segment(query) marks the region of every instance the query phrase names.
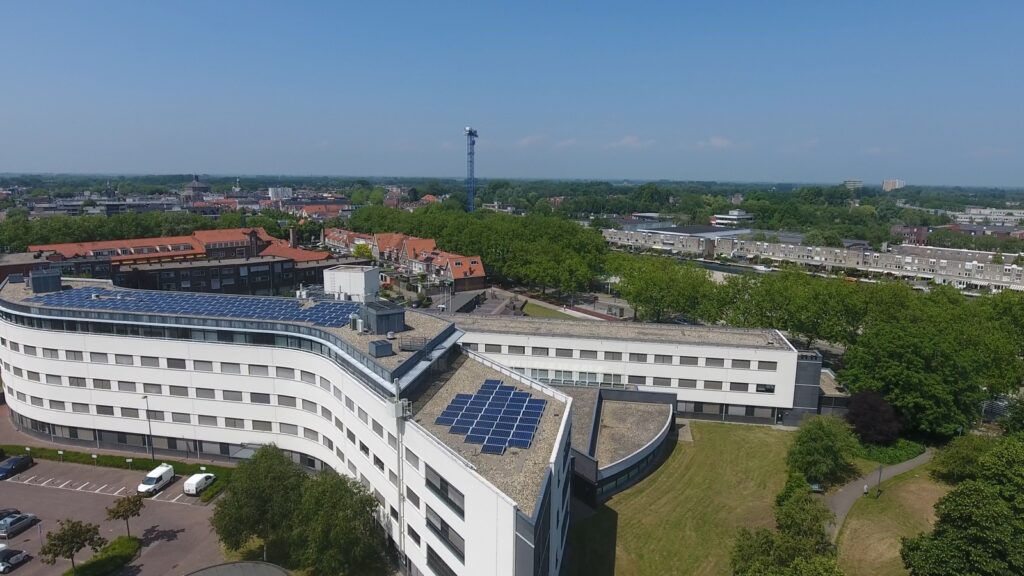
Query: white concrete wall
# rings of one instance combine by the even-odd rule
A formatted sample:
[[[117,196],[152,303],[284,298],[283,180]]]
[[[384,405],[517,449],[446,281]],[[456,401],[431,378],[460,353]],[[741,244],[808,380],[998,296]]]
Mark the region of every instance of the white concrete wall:
[[[334,295],[340,294],[342,299],[360,302],[373,301],[379,290],[379,269],[374,267],[356,266],[335,266],[324,271],[324,289],[326,293]]]

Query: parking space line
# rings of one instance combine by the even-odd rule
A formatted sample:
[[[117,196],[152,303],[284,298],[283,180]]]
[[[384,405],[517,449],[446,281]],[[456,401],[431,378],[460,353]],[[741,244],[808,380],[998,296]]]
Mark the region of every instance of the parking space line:
[[[104,485],[99,488],[95,490],[95,492],[99,492],[108,485]]]
[[[24,481],[26,482],[24,483],[30,483],[32,479],[33,479],[37,476],[33,476]]]
[[[80,491],[90,484],[89,482],[86,482],[77,488],[75,489],[79,491]]]
[[[125,490],[125,488],[124,487],[120,487],[114,494],[115,496],[120,494],[121,492]]]
[[[42,486],[46,486],[49,482],[53,480],[51,477],[50,479],[48,479],[41,484],[39,485]]]
[[[64,488],[68,484],[72,481],[71,480],[67,480],[69,481],[63,482],[65,483],[58,487],[60,488]]]
[[[177,502],[179,498],[180,498],[185,494],[180,494],[171,501],[173,502]]]

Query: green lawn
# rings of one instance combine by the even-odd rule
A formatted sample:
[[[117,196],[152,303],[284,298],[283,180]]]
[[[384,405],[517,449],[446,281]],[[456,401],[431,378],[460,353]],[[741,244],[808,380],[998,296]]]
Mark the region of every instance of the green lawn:
[[[748,426],[697,421],[692,423],[694,443],[678,443],[668,460],[650,476],[631,488],[615,496],[589,518],[574,521],[570,539],[571,554],[568,574],[580,576],[700,575],[717,576],[729,573],[729,556],[735,535],[740,527],[773,526],[773,501],[786,479],[785,455],[792,437],[792,433],[759,426]]]
[[[526,303],[523,309],[524,314],[528,316],[545,318],[566,319],[573,319],[572,316],[556,310],[551,309],[538,305],[531,301]]]
[[[881,496],[876,499],[872,497],[862,498],[856,502],[845,520],[838,539],[839,563],[846,576],[902,576],[908,573],[903,567],[899,555],[901,537],[913,536],[930,529],[934,519],[934,503],[951,488],[947,485],[932,479],[928,473],[930,466],[923,466],[883,482]]]

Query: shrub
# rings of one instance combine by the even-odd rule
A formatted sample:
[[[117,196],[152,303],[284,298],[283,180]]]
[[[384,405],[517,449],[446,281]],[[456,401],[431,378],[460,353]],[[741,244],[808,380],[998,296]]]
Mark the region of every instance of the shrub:
[[[121,569],[133,560],[141,547],[140,539],[122,536],[115,539],[106,545],[89,560],[78,566],[74,576],[109,576],[119,573]],[[70,569],[64,572],[64,576],[70,576],[74,573]]]
[[[886,401],[882,395],[874,391],[862,391],[851,396],[846,416],[847,420],[862,443],[875,445],[886,446],[893,444],[898,438],[900,430],[900,424],[896,413],[892,406]]]
[[[932,473],[935,477],[952,483],[956,483],[977,478],[980,471],[979,460],[997,445],[998,440],[992,437],[970,434],[965,436],[954,438],[948,445],[938,452],[932,464]]]
[[[850,427],[844,420],[831,416],[817,416],[806,420],[799,430],[787,456],[787,462],[792,470],[802,473],[809,482],[820,482],[826,484],[838,483],[852,476],[856,470],[849,458],[857,453],[859,445]]]
[[[1010,401],[1007,413],[998,422],[1003,429],[1005,433],[1009,435],[1024,432],[1024,397],[1017,397]]]
[[[924,445],[905,439],[899,439],[894,444],[887,446],[881,446],[866,444],[861,445],[857,455],[860,457],[887,465],[893,465],[916,457],[923,453],[927,449]]]

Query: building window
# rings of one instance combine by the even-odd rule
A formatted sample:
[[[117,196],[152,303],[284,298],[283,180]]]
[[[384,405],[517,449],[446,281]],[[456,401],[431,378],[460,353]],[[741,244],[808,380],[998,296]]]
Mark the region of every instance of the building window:
[[[93,388],[100,390],[111,390],[111,383],[109,380],[101,379],[93,379]],[[85,379],[78,377],[68,377],[69,385],[73,387],[85,387]]]
[[[272,423],[268,421],[256,420],[252,420],[252,426],[253,430],[259,431],[272,432]]]
[[[23,353],[27,355],[36,356],[37,354],[37,350],[35,346],[34,346],[27,345],[23,346]]]
[[[327,408],[321,405],[320,410],[320,416],[330,421],[333,419],[333,413]]]
[[[117,386],[117,390],[125,392],[137,392],[137,384],[134,382],[118,381]]]
[[[312,384],[316,384],[316,377],[313,373],[305,371],[300,371],[300,380],[304,382]]]
[[[202,415],[198,415],[198,424],[208,426],[217,426],[218,422],[216,416]]]
[[[65,410],[65,403],[62,401],[53,400],[49,400],[49,408],[55,410],[61,410],[61,411]]]
[[[440,539],[447,545],[452,552],[460,561],[464,560],[464,539],[459,535],[428,505],[425,507],[426,513],[426,522],[429,529]]]
[[[139,417],[139,409],[122,407],[120,409],[120,414],[122,417],[137,418]]]
[[[166,358],[167,368],[172,369],[179,369],[183,370],[186,369],[186,359]]]
[[[317,404],[308,400],[302,399],[302,409],[308,412],[317,413],[318,409],[317,408]]]
[[[427,567],[437,576],[457,576],[456,572],[449,567],[432,548],[428,544],[427,549]]]
[[[115,363],[119,365],[134,365],[134,357],[131,355],[115,354]]]
[[[40,374],[37,372],[31,371],[27,371],[26,374],[26,378],[31,381],[39,382],[40,380]]]
[[[188,388],[183,386],[179,386],[171,385],[169,388],[169,394],[173,396],[188,397]]]
[[[249,375],[258,376],[269,376],[269,370],[268,366],[262,365],[248,365],[248,371]]]
[[[544,347],[531,347],[531,355],[536,356],[549,356],[549,349]]]
[[[704,381],[703,389],[708,390],[722,390],[723,383],[720,381]]]
[[[418,470],[419,468],[419,457],[407,447],[405,449],[405,460],[411,465]]]
[[[629,361],[632,362],[642,363],[646,363],[648,355],[639,353],[629,353]]]
[[[747,392],[749,389],[749,384],[745,383],[730,382],[729,386],[729,390],[736,392]]]
[[[573,350],[571,349],[556,348],[555,352],[555,356],[561,358],[573,358]]]
[[[450,506],[457,514],[461,519],[464,515],[464,498],[463,494],[452,486],[429,465],[424,464],[426,483],[429,489]]]
[[[420,498],[411,488],[407,486],[406,489],[406,495],[407,499],[414,507],[418,509],[420,505]]]
[[[277,395],[277,401],[278,405],[292,407],[296,407],[296,398],[291,396],[281,395]]]
[[[147,419],[151,420],[155,420],[162,421],[165,419],[164,412],[155,410],[147,410],[146,415]]]
[[[191,418],[190,414],[185,413],[171,412],[171,418],[173,422],[191,424]]]
[[[484,351],[488,353],[502,353],[502,348],[500,344],[485,344]]]
[[[678,379],[678,386],[682,388],[697,388],[697,381],[693,379]]]
[[[30,402],[32,405],[42,407],[43,405],[43,399],[38,397],[31,396],[30,398]]]
[[[65,352],[65,359],[71,361],[83,361],[83,353],[79,351],[67,350]]]
[[[750,360],[743,360],[733,359],[731,362],[731,367],[735,369],[750,369]]]
[[[345,400],[345,405],[348,410],[352,412],[356,411],[355,410],[355,407],[354,402],[351,397],[346,397]]]
[[[708,357],[710,358],[705,358],[705,367],[724,367],[724,358],[714,358]]]
[[[775,390],[775,385],[757,384],[754,390],[759,393],[765,393],[774,394]]]
[[[477,352],[476,351],[478,350],[478,345],[475,343],[463,343],[462,345],[465,350]]]
[[[667,387],[671,385],[671,378],[655,377],[652,380],[652,384],[655,386],[662,386]]]
[[[637,375],[628,375],[628,383],[632,385],[646,385],[646,377]]]
[[[223,390],[222,393],[222,399],[226,401],[235,401],[239,402],[243,401],[243,394],[241,391]]]
[[[250,393],[250,402],[254,403],[265,404],[270,404],[270,395],[265,393]]]
[[[398,446],[397,443],[397,439],[394,435],[389,432],[387,436],[388,436],[388,443],[391,448],[397,451]]]
[[[361,421],[365,424],[368,424],[368,415],[366,411],[362,408],[360,408],[362,407],[358,408],[358,416]]]
[[[332,383],[328,380],[322,377],[319,377],[319,385],[322,389],[330,391],[332,388]]]
[[[90,352],[90,362],[97,363],[108,363],[108,356],[106,353]]]
[[[777,362],[771,361],[759,361],[757,366],[758,370],[769,371],[777,371]]]
[[[224,426],[229,428],[242,429],[244,428],[244,421],[243,419],[224,417]]]
[[[284,434],[294,435],[298,435],[298,428],[296,425],[284,423],[279,423],[279,431]]]
[[[195,388],[195,394],[197,398],[208,399],[215,399],[215,392],[213,389],[205,388]]]
[[[654,355],[654,363],[659,364],[672,364],[672,356],[668,355]]]
[[[193,369],[196,371],[213,372],[213,363],[210,361],[193,360]]]
[[[230,363],[220,362],[220,370],[222,373],[237,374],[241,374],[241,369],[240,364],[234,363]]]
[[[49,359],[59,359],[59,354],[58,350],[54,349],[43,348],[43,357]]]
[[[691,356],[679,356],[679,365],[695,366],[699,365],[698,364],[698,358]]]
[[[377,467],[382,473],[384,470],[384,465],[382,460],[376,455],[374,455],[373,458],[374,466]]]
[[[84,403],[72,403],[72,411],[78,413],[90,413],[89,405]]]
[[[582,359],[598,359],[598,354],[596,350],[579,350],[579,357]]]
[[[282,367],[276,367],[275,374],[277,378],[290,379],[294,379],[295,375],[294,373],[294,369]]]
[[[420,535],[411,527],[407,527],[407,531],[410,538],[418,547],[421,543]]]
[[[143,391],[148,394],[154,394],[158,395],[162,394],[162,387],[160,384],[144,383],[143,386]]]
[[[46,377],[46,383],[53,385],[62,385],[62,377],[58,375],[51,375],[47,374]],[[84,385],[84,378],[83,380],[83,387]]]
[[[15,351],[16,352],[20,351],[20,347],[19,344],[13,341],[9,341],[8,343],[11,350]]]
[[[374,419],[372,422],[372,431],[380,437],[383,438],[383,429],[381,424]]]
[[[114,416],[114,407],[106,405],[96,405],[96,415]]]
[[[525,346],[514,346],[510,345],[508,348],[508,354],[513,355],[525,355]]]
[[[140,364],[145,367],[160,367],[159,358],[148,356],[140,356]]]

